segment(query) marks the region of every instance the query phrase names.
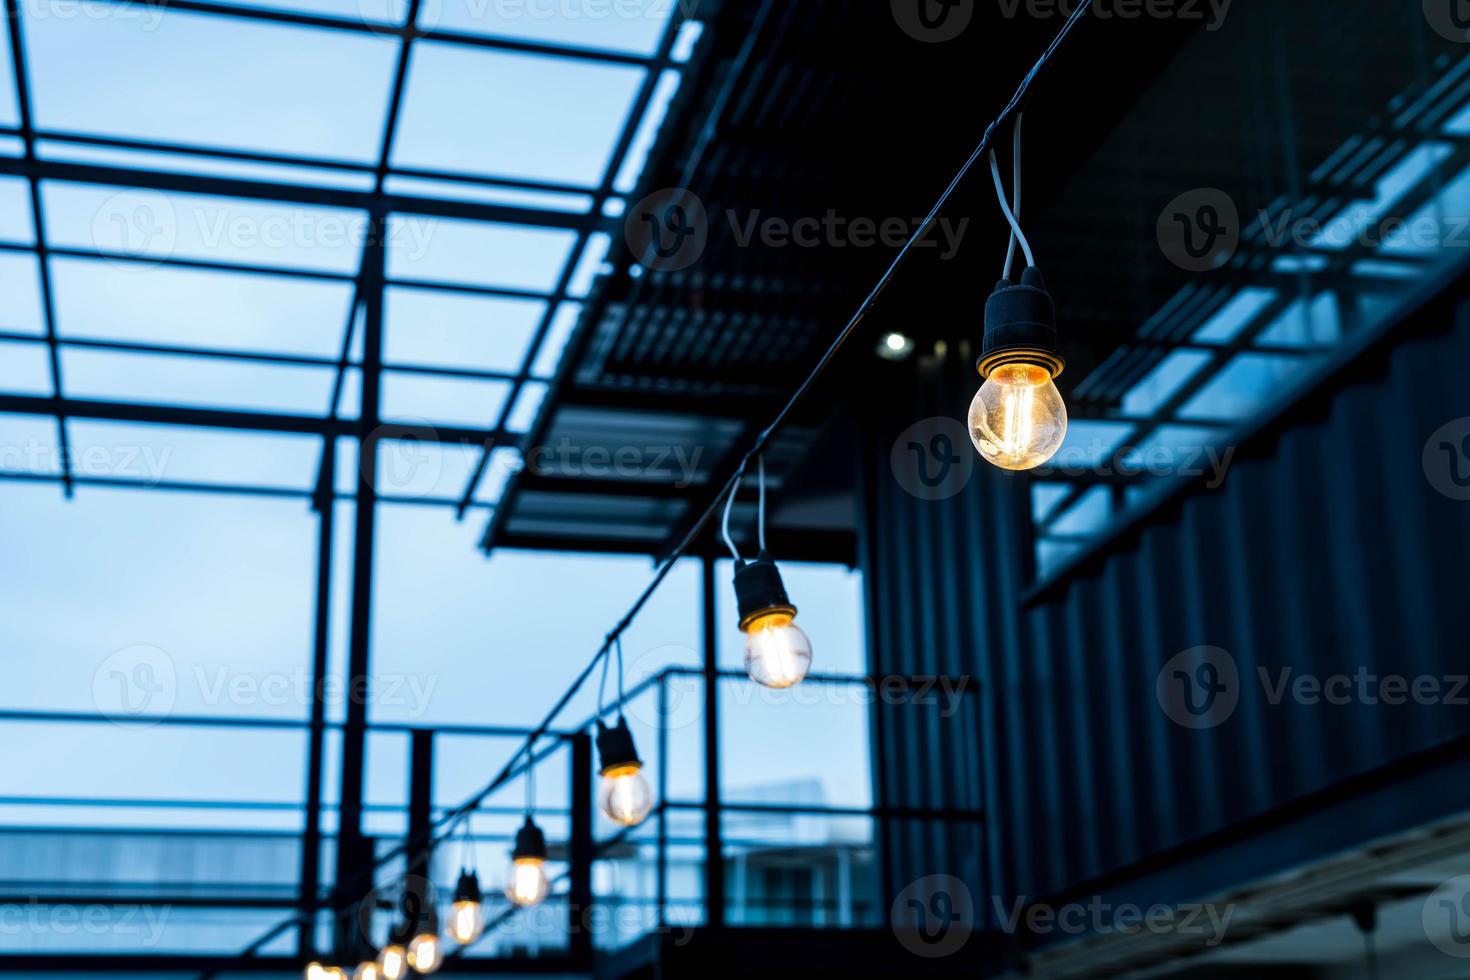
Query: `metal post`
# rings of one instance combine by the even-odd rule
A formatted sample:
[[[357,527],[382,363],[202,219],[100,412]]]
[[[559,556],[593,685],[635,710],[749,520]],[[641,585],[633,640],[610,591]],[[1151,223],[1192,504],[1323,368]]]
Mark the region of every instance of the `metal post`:
[[[724,868],[721,823],[718,694],[718,656],[714,559],[706,557],[702,561],[702,573],[705,776],[704,826],[705,832],[705,900],[708,925],[714,928],[724,927],[726,921]]]
[[[430,730],[414,729],[410,737],[410,759],[407,838],[407,891],[404,904],[415,915],[421,914],[428,902],[433,901],[432,866],[434,733]]]
[[[355,521],[346,716],[343,738],[335,908],[343,911],[363,896],[351,891],[366,892],[372,884],[361,880],[362,870],[372,862],[372,847],[362,834],[362,821],[368,685],[370,674],[370,640],[375,528],[377,452],[383,324],[383,290],[386,226],[382,213],[373,214],[363,260],[364,346],[359,434],[360,442]]]
[[[324,449],[314,504],[318,518],[318,541],[311,707],[306,796],[299,890],[300,907],[305,916],[300,926],[298,948],[302,959],[310,959],[316,951],[315,936],[320,884],[321,828],[326,710],[324,691],[327,676],[335,497],[335,439],[329,438],[324,441]]]
[[[593,961],[593,938],[590,930],[591,910],[594,900],[592,885],[592,867],[595,856],[593,824],[593,760],[592,741],[588,732],[579,732],[569,736],[571,756],[569,871],[568,907],[569,951],[574,967],[590,971]]]
[[[668,686],[672,676],[666,671],[659,676],[657,687],[657,717],[659,721],[657,736],[658,782],[657,840],[656,849],[656,903],[657,925],[661,928],[666,925],[668,863],[667,859],[668,837]]]

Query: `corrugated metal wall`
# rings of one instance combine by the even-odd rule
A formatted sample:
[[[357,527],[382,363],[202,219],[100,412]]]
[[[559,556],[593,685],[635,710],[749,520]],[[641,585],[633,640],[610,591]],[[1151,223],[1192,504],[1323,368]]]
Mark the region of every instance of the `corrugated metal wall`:
[[[1190,487],[1046,592],[1026,598],[1032,572],[1027,481],[978,463],[961,493],[944,500],[920,499],[889,454],[904,428],[928,415],[961,419],[975,384],[965,351],[919,365],[917,384],[875,411],[868,430],[868,501],[862,557],[869,592],[871,653],[876,671],[975,674],[986,686],[986,716],[977,745],[935,744],[913,715],[880,707],[876,750],[885,803],[962,806],[983,786],[993,878],[973,878],[983,912],[992,912],[991,896],[1036,898],[1066,891],[1252,817],[1470,730],[1466,705],[1300,704],[1288,696],[1274,705],[1259,675],[1391,675],[1444,678],[1470,673],[1470,504],[1437,492],[1421,462],[1427,439],[1444,424],[1470,414],[1470,304],[1457,307],[1445,295],[1325,378],[1299,402],[1239,444],[1230,475],[1219,490]],[[1214,729],[1191,731],[1168,719],[1154,689],[1161,668],[1172,656],[1198,646],[1219,647],[1233,656],[1241,677],[1239,707]],[[898,885],[935,870],[963,874],[977,859],[952,838],[916,830],[888,840],[892,874]]]

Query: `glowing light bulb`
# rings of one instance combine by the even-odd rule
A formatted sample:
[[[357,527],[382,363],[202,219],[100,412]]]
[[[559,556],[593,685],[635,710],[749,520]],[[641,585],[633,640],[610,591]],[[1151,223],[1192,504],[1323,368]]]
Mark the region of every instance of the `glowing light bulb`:
[[[544,866],[544,859],[531,857],[514,859],[511,868],[507,895],[514,904],[521,907],[531,907],[543,901],[548,891],[548,882]]]
[[[648,816],[654,806],[654,793],[648,781],[641,771],[641,765],[630,764],[604,771],[599,791],[599,807],[609,819],[624,826],[636,826]]]
[[[788,688],[802,681],[809,671],[812,654],[810,641],[806,635],[794,622],[793,614],[785,610],[773,610],[755,618],[745,626],[745,663],[747,672],[751,679],[767,687],[778,689]]]
[[[407,955],[403,945],[391,944],[382,949],[377,962],[377,966],[383,980],[403,980],[408,971]]]
[[[468,869],[461,873],[455,892],[448,925],[449,933],[459,945],[466,946],[475,942],[483,932],[485,922],[482,902],[483,898],[477,876]]]
[[[304,973],[305,980],[326,980],[327,974],[326,970],[320,962],[313,961],[306,966]]]
[[[409,967],[421,974],[429,974],[438,970],[443,961],[442,944],[438,935],[433,931],[421,933],[413,938],[408,945],[406,957]]]
[[[376,963],[371,961],[364,961],[358,965],[353,976],[353,980],[382,980],[382,975]]]
[[[322,968],[322,980],[349,980],[348,973],[344,968],[334,966]]]
[[[624,826],[636,826],[646,818],[654,806],[654,793],[642,771],[642,765],[625,718],[620,716],[616,724],[610,727],[598,721],[597,745],[601,762],[599,796],[599,807],[608,819]]]
[[[985,459],[1003,469],[1018,471],[1034,469],[1051,459],[1066,437],[1068,420],[1066,406],[1047,369],[1029,363],[1009,363],[994,368],[971,404],[968,419],[972,442]]]

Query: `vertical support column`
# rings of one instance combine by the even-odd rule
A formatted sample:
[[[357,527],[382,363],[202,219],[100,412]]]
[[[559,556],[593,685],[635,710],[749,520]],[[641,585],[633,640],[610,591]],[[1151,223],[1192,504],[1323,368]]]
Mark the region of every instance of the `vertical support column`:
[[[328,665],[330,608],[335,499],[335,439],[329,436],[325,441],[318,483],[312,503],[318,515],[318,538],[314,641],[312,665],[312,692],[305,810],[299,890],[299,907],[305,915],[299,930],[298,949],[302,959],[311,959],[315,951],[316,914],[319,908],[321,840],[321,811],[323,794],[326,706],[324,694]]]
[[[408,892],[405,897],[406,909],[417,917],[434,897],[430,885],[432,877],[433,786],[434,734],[430,730],[416,729],[411,732],[407,840],[407,872]]]
[[[371,216],[368,238],[364,248],[361,293],[364,309],[364,344],[355,519],[346,715],[343,738],[335,908],[345,911],[373,886],[363,872],[372,860],[372,844],[362,835],[362,820],[368,684],[370,675],[370,647],[375,528],[377,451],[382,351],[386,218],[376,212]]]
[[[590,970],[593,962],[593,938],[589,927],[593,902],[592,869],[595,853],[593,830],[593,753],[591,736],[585,731],[569,736],[571,757],[569,872],[568,907],[569,951],[575,968]]]
[[[704,819],[705,839],[705,901],[708,926],[721,929],[726,923],[725,886],[720,803],[720,765],[718,697],[718,643],[716,613],[715,570],[716,564],[713,558],[705,557],[702,567],[705,783]]]
[[[668,693],[667,688],[672,676],[666,671],[660,675],[657,685],[657,717],[659,721],[657,736],[658,784],[657,796],[656,895],[657,925],[661,928],[666,926],[668,861]]]

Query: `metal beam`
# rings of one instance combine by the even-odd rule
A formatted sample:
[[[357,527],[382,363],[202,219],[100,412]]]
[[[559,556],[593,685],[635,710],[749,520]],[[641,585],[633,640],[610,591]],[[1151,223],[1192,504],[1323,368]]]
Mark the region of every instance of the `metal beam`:
[[[722,928],[726,923],[725,882],[721,814],[721,768],[720,764],[718,626],[714,559],[704,558],[701,565],[702,633],[703,657],[705,797],[703,807],[706,922],[713,928]]]
[[[321,828],[326,724],[326,686],[329,671],[332,565],[334,531],[336,458],[335,439],[324,439],[324,461],[313,500],[318,522],[317,562],[312,669],[312,693],[305,810],[298,898],[304,918],[300,925],[297,948],[304,960],[315,954],[316,917],[319,907],[321,850],[323,837]]]
[[[375,209],[375,195],[367,191],[256,180],[48,160],[0,157],[0,173],[24,177],[30,180],[52,180],[139,188],[143,189],[366,211]],[[407,195],[383,194],[380,201],[383,212],[545,227],[573,231],[606,226],[612,223],[600,214],[581,213]]]
[[[0,413],[9,413],[172,425],[341,437],[359,435],[364,425],[357,420],[240,410],[201,408],[189,406],[0,394]],[[488,430],[417,423],[384,422],[373,427],[379,439],[411,439],[441,443],[477,443],[493,436]]]
[[[57,338],[55,306],[48,255],[45,216],[41,200],[39,179],[33,175],[28,178],[29,199],[34,231],[40,296],[48,354],[49,372],[54,395],[59,398],[64,394]],[[9,23],[9,34],[15,93],[20,119],[20,135],[24,148],[22,163],[33,166],[37,163],[36,146],[23,29],[18,0],[4,0]],[[64,494],[69,498],[73,493],[73,484],[66,417],[58,413],[57,418],[58,445],[61,453],[61,475]]]
[[[353,568],[347,674],[346,722],[343,731],[337,864],[335,879],[337,889],[331,906],[342,914],[363,896],[345,890],[362,882],[363,871],[373,863],[372,845],[362,834],[367,720],[367,686],[371,677],[370,649],[375,530],[377,459],[378,455],[383,325],[383,285],[386,245],[383,214],[375,214],[363,260],[364,348],[362,376],[360,464],[357,468],[357,502],[355,506]],[[356,925],[343,926],[339,918],[339,945],[345,948]]]

